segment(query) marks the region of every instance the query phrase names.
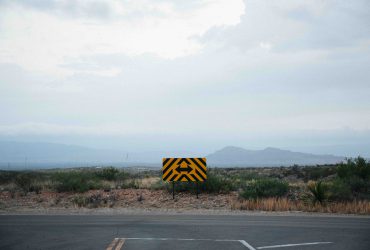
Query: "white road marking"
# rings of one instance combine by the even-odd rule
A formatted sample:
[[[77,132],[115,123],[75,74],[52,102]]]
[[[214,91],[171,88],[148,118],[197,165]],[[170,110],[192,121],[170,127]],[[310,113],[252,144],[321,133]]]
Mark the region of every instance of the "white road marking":
[[[244,240],[239,240],[240,243],[245,246],[250,250],[257,250],[249,244]]]
[[[288,247],[303,246],[308,245],[329,244],[334,243],[332,242],[310,242],[306,243],[290,244],[275,245],[267,246],[263,246],[254,248],[254,247],[244,240],[226,239],[216,239],[198,238],[200,239],[192,238],[141,238],[135,237],[137,238],[115,238],[114,240],[108,248],[114,246],[118,239],[119,240],[120,240],[116,248],[116,250],[120,250],[123,245],[126,239],[127,240],[151,240],[156,241],[154,240],[161,241],[203,241],[224,242],[239,242],[244,246],[250,250],[263,249],[279,248]]]
[[[244,240],[225,239],[206,239],[182,238],[123,238],[126,240],[149,240],[170,241],[204,241],[223,242],[239,242],[250,250],[257,250]]]
[[[326,244],[330,244],[334,242],[311,242],[309,243],[305,243],[291,244],[277,245],[267,246],[257,247],[257,249],[267,249],[274,248],[291,247],[298,246],[311,245]]]
[[[116,250],[121,250],[121,249],[125,242],[125,239],[123,238],[121,238],[118,243],[115,249]]]
[[[106,249],[107,250],[112,250],[116,244],[118,242],[119,238],[114,238],[112,242],[110,244]]]

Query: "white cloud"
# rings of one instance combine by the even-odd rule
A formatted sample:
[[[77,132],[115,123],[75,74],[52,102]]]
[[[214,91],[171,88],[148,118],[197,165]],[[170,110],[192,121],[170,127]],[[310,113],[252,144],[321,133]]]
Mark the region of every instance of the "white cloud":
[[[263,49],[268,50],[270,50],[272,48],[272,44],[268,42],[260,42],[259,46]]]
[[[261,137],[285,136],[294,130],[332,130],[347,126],[357,130],[370,128],[369,109],[370,101],[368,97],[370,76],[366,67],[369,63],[369,35],[364,5],[359,2],[349,4],[326,1],[247,1],[238,1],[140,1],[24,1],[20,5],[15,1],[0,2],[0,135],[9,136],[43,135],[104,136],[131,136],[136,140],[137,135],[162,134],[175,144],[182,138],[197,143],[207,134],[214,140],[225,138],[222,143],[232,144],[231,133],[236,139],[251,133],[259,142]],[[147,139],[144,144],[158,142]]]
[[[15,63],[31,71],[39,71],[51,74],[67,74],[77,71],[69,68],[60,67],[61,64],[77,61],[80,56],[87,56],[97,54],[112,54],[119,53],[131,56],[135,56],[149,53],[165,59],[171,59],[191,55],[201,51],[203,45],[195,38],[202,35],[211,28],[217,26],[234,25],[240,22],[240,17],[244,12],[244,3],[240,0],[227,0],[205,1],[193,8],[179,9],[169,2],[135,1],[120,2],[111,0],[105,2],[114,13],[110,13],[111,18],[95,18],[84,15],[81,9],[87,11],[91,9],[86,7],[88,1],[78,1],[80,8],[74,8],[78,18],[69,18],[65,14],[61,14],[57,11],[47,11],[43,9],[29,8],[14,4],[6,5],[1,8],[0,29],[2,34],[0,38],[0,63]],[[107,68],[99,69],[95,68],[94,71],[105,73],[116,69]],[[132,18],[137,11],[142,13],[140,18]]]

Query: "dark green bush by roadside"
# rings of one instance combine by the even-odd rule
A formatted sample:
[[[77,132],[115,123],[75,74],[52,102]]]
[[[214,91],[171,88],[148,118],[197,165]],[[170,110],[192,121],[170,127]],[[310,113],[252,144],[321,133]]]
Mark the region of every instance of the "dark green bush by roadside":
[[[96,176],[101,179],[111,181],[116,180],[116,179],[118,176],[119,172],[117,168],[111,167],[106,167],[108,168],[104,168],[101,170],[96,172]]]
[[[354,198],[366,198],[370,197],[370,162],[366,161],[363,157],[358,157],[354,159],[348,159],[346,163],[340,164],[337,168],[337,172],[339,180],[345,185],[349,187]]]
[[[351,187],[346,183],[339,179],[337,179],[332,182],[328,184],[328,199],[334,201],[347,201],[352,200],[352,196]]]
[[[337,168],[337,173],[339,178],[344,179],[348,179],[355,176],[364,180],[369,180],[370,178],[370,162],[367,161],[363,158],[359,156],[360,157],[358,157],[354,159],[347,159],[347,163],[341,163]]]
[[[17,175],[17,177],[15,178],[15,182],[18,187],[25,193],[29,192],[31,188],[31,185],[33,180],[33,176],[29,173],[24,173]]]
[[[54,174],[53,179],[55,183],[55,187],[56,191],[61,192],[85,192],[91,189],[98,189],[102,187],[101,183],[100,182],[93,173],[92,173],[85,171],[74,171],[72,172],[59,172]]]
[[[233,185],[232,181],[219,175],[209,172],[207,175],[207,180],[198,183],[198,188],[200,192],[211,193],[228,193],[235,190],[235,186]],[[188,192],[195,193],[197,187],[195,182],[176,182],[175,185],[175,192]],[[168,182],[170,183],[166,183],[165,187],[167,191],[172,192],[172,182]]]
[[[252,199],[272,197],[280,197],[286,195],[289,189],[289,186],[287,182],[275,179],[256,179],[258,180],[254,180],[247,182],[247,183],[240,194],[241,197],[245,199]]]

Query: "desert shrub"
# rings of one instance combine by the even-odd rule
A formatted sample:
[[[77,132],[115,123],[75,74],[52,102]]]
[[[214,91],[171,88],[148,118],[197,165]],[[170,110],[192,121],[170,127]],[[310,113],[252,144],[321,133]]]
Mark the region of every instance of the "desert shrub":
[[[254,199],[268,197],[280,197],[288,193],[289,186],[287,182],[275,179],[256,179],[258,180],[249,181],[245,186],[240,194],[241,197],[245,199]]]
[[[85,207],[88,203],[88,198],[81,195],[77,195],[73,197],[72,196],[71,202],[79,207]]]
[[[151,190],[159,190],[166,189],[166,183],[161,180],[156,181],[158,182],[153,183],[150,187]]]
[[[124,171],[119,171],[116,175],[116,180],[120,180],[123,181],[129,178],[130,176],[130,174]]]
[[[104,196],[102,194],[98,193],[96,194],[92,194],[88,196],[78,195],[74,195],[76,196],[72,197],[71,202],[77,206],[80,207],[96,208],[102,206],[107,206],[112,207],[117,199],[116,195],[112,195]]]
[[[315,181],[329,176],[335,174],[336,172],[334,168],[318,166],[317,167],[313,167],[308,169],[307,170],[308,179],[311,180],[315,180]]]
[[[139,189],[140,188],[139,181],[135,178],[133,178],[129,180],[124,183],[123,183],[122,187],[125,188]]]
[[[235,188],[232,181],[231,180],[211,172],[207,174],[207,179],[203,182],[198,182],[198,189],[200,192],[215,193],[227,193],[233,190],[235,190]],[[188,192],[195,193],[197,188],[197,186],[196,182],[180,182],[180,181],[175,183],[175,192]],[[172,192],[172,182],[169,182],[165,183],[164,187],[167,191]]]
[[[118,169],[117,169],[113,167],[107,167],[109,168],[105,168],[100,171],[96,172],[97,177],[101,179],[111,181],[116,179],[118,175],[119,172]]]
[[[219,175],[214,175],[216,174],[209,173],[205,182],[202,182],[200,186],[200,190],[211,193],[227,193],[235,189],[232,181]]]
[[[42,185],[40,185],[40,184],[36,182],[32,182],[30,187],[29,190],[31,192],[35,192],[36,194],[40,194],[42,189]]]
[[[370,162],[367,162],[363,157],[358,157],[355,159],[348,159],[346,163],[340,164],[337,168],[337,173],[340,180],[347,184],[350,188],[353,196],[357,198],[366,198],[370,197]]]
[[[13,171],[0,171],[0,185],[5,184],[7,184],[15,181],[16,177],[18,176],[19,172]]]
[[[25,193],[28,193],[30,190],[33,178],[31,174],[29,173],[21,173],[23,174],[19,174],[15,179],[15,182],[18,187]]]
[[[368,193],[369,191],[369,181],[363,179],[357,176],[352,176],[345,181],[350,187],[353,195],[356,196],[357,196],[361,193]]]
[[[328,189],[327,185],[321,181],[316,181],[318,182],[312,181],[310,181],[307,186],[307,187],[309,191],[309,195],[313,204],[319,203],[322,204],[326,201],[327,197],[327,193]]]
[[[101,188],[101,183],[97,180],[96,176],[89,172],[81,171],[73,171],[69,172],[59,172],[54,174],[53,178],[56,184],[55,187],[56,191],[61,192],[70,192],[68,191],[77,192],[85,192],[91,189],[97,189]]]
[[[347,179],[356,176],[362,179],[367,180],[370,178],[370,162],[368,162],[363,158],[359,156],[360,157],[358,157],[354,159],[348,159],[346,163],[342,163],[337,167],[337,171],[339,178],[343,179]]]
[[[335,201],[345,201],[350,200],[352,199],[352,195],[351,188],[348,184],[339,179],[336,179],[328,185],[328,199]]]

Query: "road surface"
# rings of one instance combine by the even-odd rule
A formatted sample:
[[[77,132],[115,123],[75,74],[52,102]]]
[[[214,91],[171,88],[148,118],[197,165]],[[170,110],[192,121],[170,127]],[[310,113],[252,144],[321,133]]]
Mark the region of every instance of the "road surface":
[[[180,215],[39,215],[0,215],[0,249],[97,249],[110,250],[159,249],[163,250],[172,249],[194,249],[211,250],[236,249],[240,250],[277,249],[306,250],[334,249],[338,250],[345,249],[370,250],[370,217],[362,217],[304,216],[256,215]]]

